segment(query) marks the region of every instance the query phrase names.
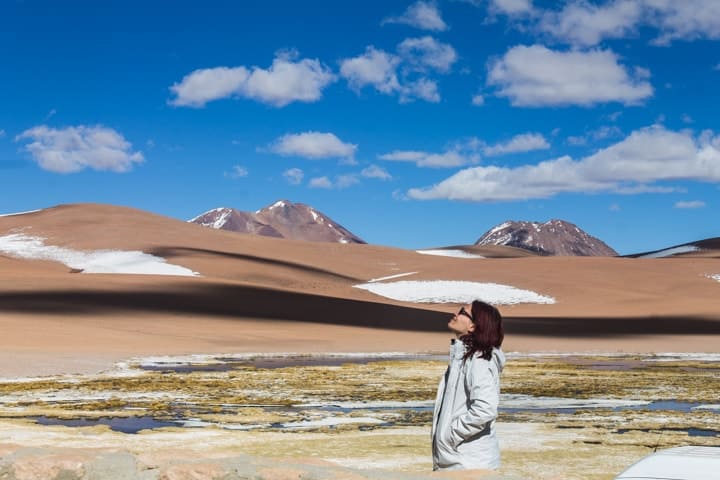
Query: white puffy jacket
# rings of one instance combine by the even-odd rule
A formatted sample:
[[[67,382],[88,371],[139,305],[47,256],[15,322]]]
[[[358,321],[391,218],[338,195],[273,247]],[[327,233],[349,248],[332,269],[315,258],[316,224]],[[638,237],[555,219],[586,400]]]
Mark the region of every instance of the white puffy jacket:
[[[453,340],[450,351],[450,360],[448,368],[439,385],[433,418],[432,433],[433,470],[484,469],[497,469],[500,464],[500,454],[495,429],[499,399],[500,384],[499,380],[506,359],[500,349],[493,349],[491,360],[485,360],[476,354],[464,361],[465,345],[460,341]]]

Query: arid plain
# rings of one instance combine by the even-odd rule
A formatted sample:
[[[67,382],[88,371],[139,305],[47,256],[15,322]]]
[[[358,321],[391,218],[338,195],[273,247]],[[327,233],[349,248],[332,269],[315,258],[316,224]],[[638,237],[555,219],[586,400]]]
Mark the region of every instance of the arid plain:
[[[552,359],[563,353],[585,358],[622,358],[618,372],[654,353],[720,353],[720,281],[720,247],[669,258],[610,258],[540,257],[510,247],[456,247],[486,258],[452,258],[381,246],[300,242],[219,231],[128,208],[85,204],[61,206],[26,214],[0,217],[0,236],[15,234],[44,238],[45,244],[80,251],[114,250],[146,252],[198,273],[194,276],[102,274],[84,273],[55,261],[22,259],[0,253],[0,374],[6,394],[21,395],[17,387],[29,377],[72,378],[76,385],[117,368],[117,363],[145,357],[200,355],[364,353],[377,354],[393,352],[426,356],[414,369],[399,359],[387,366],[416,374],[407,388],[421,401],[433,392],[449,337],[445,324],[457,303],[413,303],[385,298],[353,286],[377,279],[397,276],[418,281],[448,280],[499,283],[553,297],[556,303],[500,305],[506,328],[505,350],[517,354],[517,371],[509,370],[509,390],[520,395],[538,368],[554,371],[548,379],[555,387],[533,385],[532,393],[562,398],[564,362],[530,360],[534,355]],[[303,434],[266,431],[263,441],[251,436],[257,433],[206,429],[190,436],[172,429],[156,431],[164,438],[153,443],[151,435],[136,435],[132,449],[155,453],[145,464],[163,464],[165,478],[192,478],[168,469],[166,460],[196,441],[208,447],[196,456],[252,454],[253,475],[266,468],[267,478],[295,478],[262,463],[269,450],[252,446],[259,442],[295,442],[287,457],[305,457],[301,467],[282,466],[288,472],[311,468],[312,447],[329,435],[356,448],[375,434],[380,444],[402,437],[402,428],[385,438],[380,428],[367,433],[340,428]],[[47,453],[46,469],[60,473],[69,455],[87,456],[93,446],[118,455],[128,449],[124,434],[100,428],[80,436],[81,429],[28,423],[29,411],[1,421],[0,458],[9,459],[26,447],[72,447],[79,450]],[[573,422],[563,417],[563,430],[520,417],[506,421],[504,454],[510,463],[521,458],[523,449],[542,452],[538,437],[548,438],[558,452],[577,444],[577,434],[567,436]],[[618,463],[593,477],[547,469],[532,478],[606,478],[649,448],[644,439],[632,448],[616,444],[598,458]],[[383,460],[377,454],[372,468],[385,468],[398,478],[416,478],[427,459],[404,466],[397,456]],[[409,455],[422,456],[427,434],[427,417],[406,422]],[[120,405],[77,405],[56,415],[75,418],[94,408],[122,417]],[[675,366],[709,373],[705,381],[717,382],[717,361],[699,365],[677,357]],[[319,446],[314,450],[328,470],[341,455]],[[197,478],[220,478],[228,472],[204,463]],[[534,469],[526,465],[500,473],[519,479]],[[53,416],[47,398],[44,405],[25,405],[35,414]],[[690,384],[682,384],[690,397],[706,403],[708,397]],[[319,469],[308,478],[340,478],[341,472]],[[597,457],[590,439],[576,449],[589,458]],[[401,388],[394,393],[378,393],[368,400],[397,400]],[[616,386],[617,398],[632,398],[629,386]],[[613,379],[597,379],[591,371],[585,380],[615,385]],[[27,403],[45,387],[28,387]],[[590,399],[596,386],[576,394]],[[365,373],[353,370],[347,378],[364,378]],[[292,374],[312,383],[305,370]],[[380,382],[387,386],[398,380],[391,375]],[[356,445],[346,436],[365,435]],[[275,384],[276,393],[283,393],[283,383]],[[128,392],[128,385],[118,385],[118,392]],[[347,478],[363,473],[342,471]],[[533,436],[532,446],[519,440]],[[343,465],[357,466],[346,456]],[[19,479],[22,470],[8,470]],[[614,448],[627,454],[613,457]]]

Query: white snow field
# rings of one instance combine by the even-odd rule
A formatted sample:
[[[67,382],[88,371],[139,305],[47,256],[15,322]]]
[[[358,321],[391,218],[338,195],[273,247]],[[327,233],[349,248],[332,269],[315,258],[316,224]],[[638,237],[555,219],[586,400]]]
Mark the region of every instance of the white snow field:
[[[200,275],[187,268],[167,263],[165,259],[139,251],[101,250],[89,251],[80,251],[62,247],[45,245],[44,238],[29,236],[22,234],[11,234],[4,236],[0,236],[0,252],[17,258],[56,261],[64,264],[71,268],[80,270],[84,273],[141,274],[160,275],[195,276]]]
[[[486,258],[483,256],[473,254],[457,249],[428,249],[424,250],[416,250],[416,253],[427,255],[443,256],[461,258]]]
[[[0,213],[0,217],[18,216],[33,213],[39,212],[43,209],[36,209],[38,210],[33,210],[20,212],[1,214]]]
[[[697,246],[691,245],[684,245],[663,250],[638,256],[637,258],[663,258],[674,255],[678,254],[694,252],[700,250]]]
[[[720,274],[715,274],[713,275],[708,275],[708,278],[715,280],[719,282],[720,282]]]
[[[524,303],[553,304],[557,301],[552,297],[545,296],[532,291],[520,289],[502,284],[459,281],[436,280],[438,281],[402,281],[386,283],[366,283],[357,285],[353,287],[369,291],[377,295],[396,300],[418,303],[451,303],[456,304],[469,303],[477,299],[496,305],[507,305]]]

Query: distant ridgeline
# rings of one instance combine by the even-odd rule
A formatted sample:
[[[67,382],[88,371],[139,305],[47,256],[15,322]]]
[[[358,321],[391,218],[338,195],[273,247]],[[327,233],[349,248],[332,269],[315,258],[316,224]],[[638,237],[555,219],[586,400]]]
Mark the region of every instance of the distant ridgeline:
[[[544,223],[521,221],[509,221],[494,227],[481,236],[474,245],[499,245],[510,246],[535,252],[541,255],[556,256],[618,256],[617,252],[602,241],[588,234],[574,224],[561,220],[554,219]]]
[[[307,205],[299,203],[293,203],[286,200],[281,200],[255,212],[246,212],[230,208],[217,208],[204,213],[188,221],[212,228],[244,233],[299,240],[345,243],[367,243],[327,216]]]

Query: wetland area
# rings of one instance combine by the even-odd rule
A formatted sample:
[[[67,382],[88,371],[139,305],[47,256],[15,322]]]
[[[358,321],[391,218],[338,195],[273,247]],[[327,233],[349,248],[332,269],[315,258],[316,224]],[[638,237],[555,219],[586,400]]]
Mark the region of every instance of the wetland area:
[[[429,432],[437,383],[447,364],[443,355],[383,355],[213,356],[171,357],[132,360],[102,374],[0,380],[0,434],[6,444],[25,447],[56,447],[118,449],[137,455],[162,454],[181,449],[206,458],[241,454],[267,458],[310,458],[358,469],[385,469],[409,474],[431,470]],[[666,355],[510,355],[503,377],[498,425],[502,454],[501,478],[546,479],[611,479],[631,463],[656,449],[684,445],[720,445],[720,356]]]

